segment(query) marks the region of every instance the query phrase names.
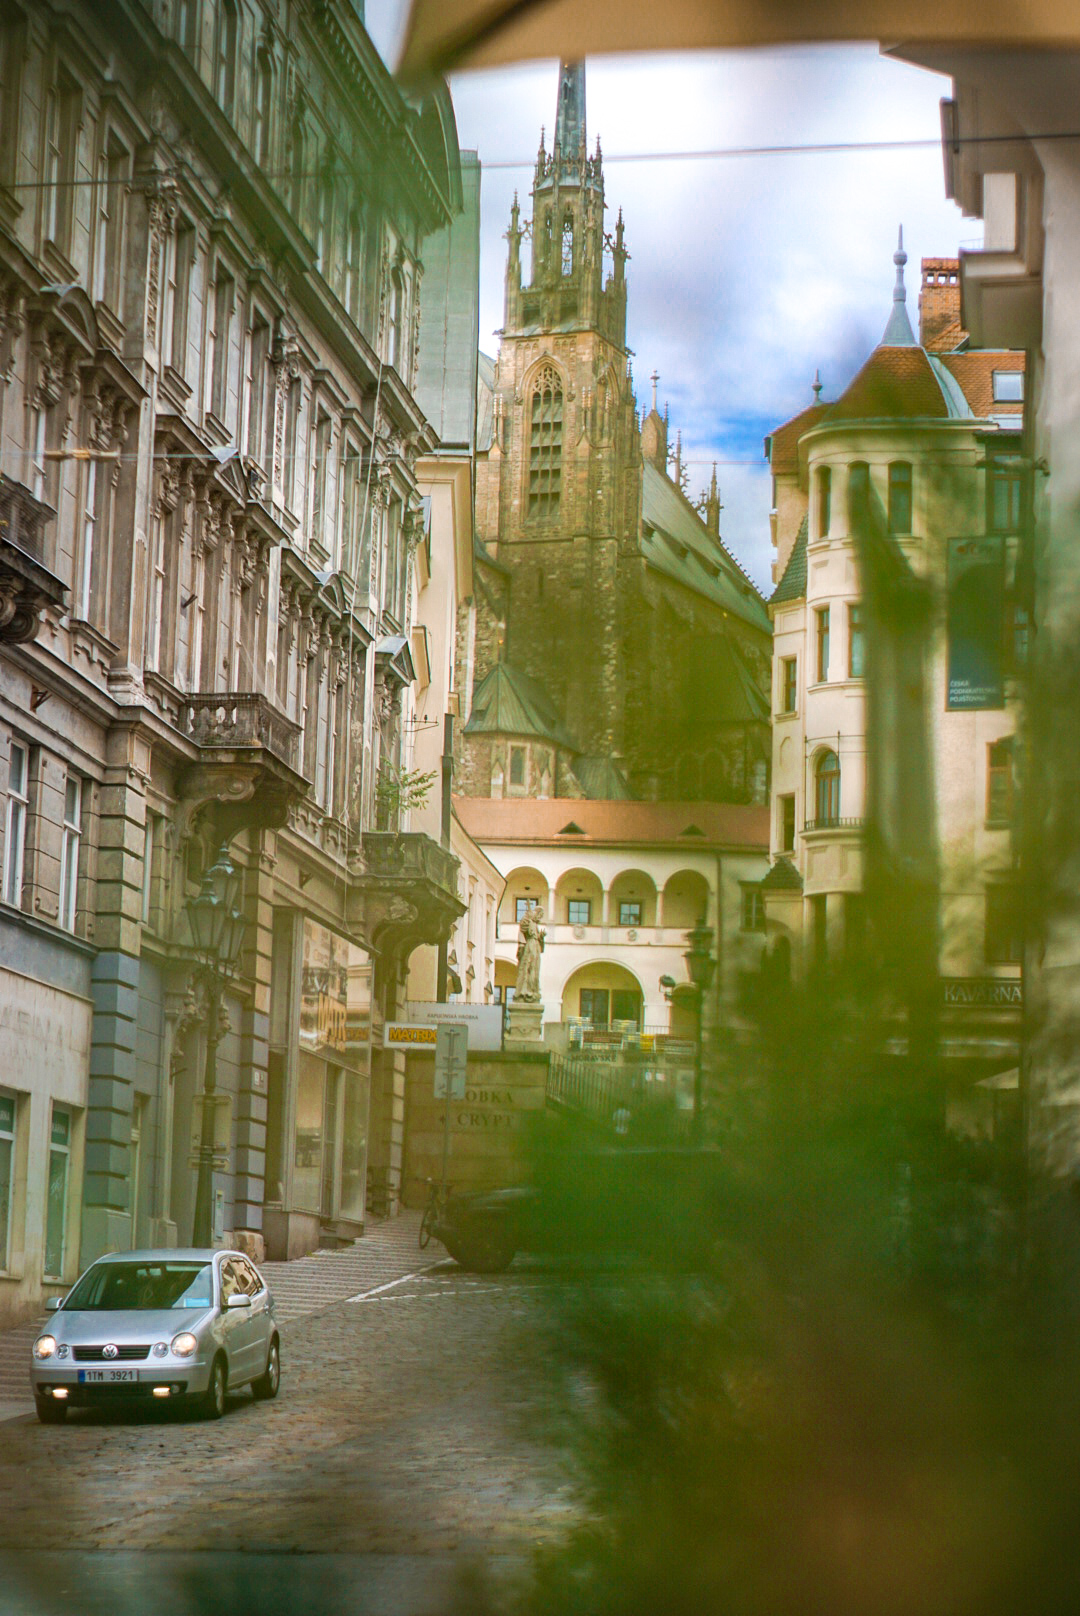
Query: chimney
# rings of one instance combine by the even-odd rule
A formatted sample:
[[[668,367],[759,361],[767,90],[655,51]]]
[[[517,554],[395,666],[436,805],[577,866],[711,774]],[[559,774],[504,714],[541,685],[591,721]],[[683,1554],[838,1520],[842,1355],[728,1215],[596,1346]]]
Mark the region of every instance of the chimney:
[[[953,352],[966,340],[967,334],[961,327],[961,310],[959,260],[952,258],[923,258],[921,262],[922,279],[919,300],[919,342],[928,352]]]

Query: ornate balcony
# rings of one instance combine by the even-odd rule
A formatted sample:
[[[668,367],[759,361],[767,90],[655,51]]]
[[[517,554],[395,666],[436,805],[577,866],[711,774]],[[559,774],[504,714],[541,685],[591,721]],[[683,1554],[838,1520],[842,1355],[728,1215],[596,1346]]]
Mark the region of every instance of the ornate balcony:
[[[18,644],[33,640],[38,632],[42,610],[50,606],[63,609],[67,589],[43,564],[45,523],[55,515],[52,509],[35,498],[27,488],[7,477],[0,475],[0,643]]]
[[[436,946],[447,941],[465,906],[458,897],[457,876],[460,861],[438,843],[423,833],[366,832],[362,839],[363,869],[352,875],[349,892],[349,923],[365,938],[367,945],[387,963],[403,963],[414,948],[424,945]]]
[[[308,786],[299,769],[300,727],[280,712],[259,692],[202,694],[186,697],[180,715],[180,731],[199,748],[199,758],[185,770],[180,782],[181,792],[192,814],[203,811],[213,822],[215,835],[224,842],[244,827],[278,827],[284,823],[290,806],[304,795]]]

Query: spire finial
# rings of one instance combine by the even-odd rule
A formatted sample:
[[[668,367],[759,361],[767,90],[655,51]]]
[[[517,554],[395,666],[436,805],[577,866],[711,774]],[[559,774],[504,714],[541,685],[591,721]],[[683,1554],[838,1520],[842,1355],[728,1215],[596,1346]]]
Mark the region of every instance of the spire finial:
[[[904,282],[904,268],[908,260],[903,245],[903,228],[901,224],[899,230],[897,251],[893,254],[893,262],[897,269],[897,277],[893,295],[894,303],[898,302],[902,303],[906,302],[906,288]]]
[[[893,292],[893,306],[882,341],[884,346],[916,346],[916,340],[906,308],[906,289],[904,281],[904,267],[908,260],[903,244],[902,224],[899,229],[897,249],[892,258],[896,269],[896,280]]]
[[[650,377],[652,388],[652,408],[655,412],[657,408],[657,386],[659,379],[659,373],[655,368]]]
[[[717,462],[712,462],[712,470],[710,492],[710,499],[718,499],[717,474]]]
[[[820,397],[822,390],[822,384],[820,378],[820,370],[816,367],[812,389],[815,405],[820,404]]]

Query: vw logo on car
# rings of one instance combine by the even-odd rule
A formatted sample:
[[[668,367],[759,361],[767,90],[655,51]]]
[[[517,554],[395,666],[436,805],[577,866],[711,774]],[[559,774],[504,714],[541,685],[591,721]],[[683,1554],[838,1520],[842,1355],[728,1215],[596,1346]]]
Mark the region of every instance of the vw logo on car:
[[[108,1359],[115,1359],[118,1355],[118,1348],[116,1344],[109,1343],[104,1346],[102,1350],[102,1357]]]

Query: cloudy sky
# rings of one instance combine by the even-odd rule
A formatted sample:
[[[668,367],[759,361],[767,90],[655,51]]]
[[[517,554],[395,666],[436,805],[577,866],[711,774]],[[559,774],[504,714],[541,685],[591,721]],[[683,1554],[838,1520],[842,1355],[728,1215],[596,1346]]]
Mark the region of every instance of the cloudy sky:
[[[760,587],[772,588],[768,532],[769,478],[762,454],[763,435],[811,400],[813,374],[819,367],[826,398],[836,396],[880,338],[891,306],[897,227],[904,226],[911,321],[916,322],[920,259],[978,243],[980,227],[944,199],[938,104],[950,81],[882,57],[869,46],[602,58],[587,63],[587,118],[590,149],[599,133],[604,151],[608,228],[622,206],[630,255],[628,332],[639,404],[649,402],[651,371],[660,372],[659,400],[670,404],[672,434],[680,427],[694,494],[707,483],[715,459],[723,503],[721,534]],[[481,345],[494,354],[501,321],[507,222],[515,186],[525,210],[541,125],[552,139],[559,66],[552,62],[457,76],[451,85],[462,147],[478,150],[482,163]],[[400,33],[401,0],[368,0],[368,27],[391,63]],[[696,158],[666,154],[780,146],[870,148]]]

